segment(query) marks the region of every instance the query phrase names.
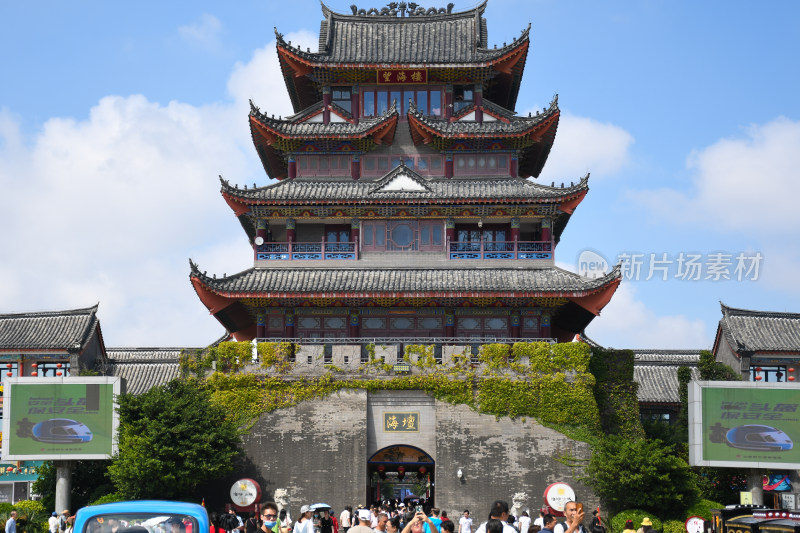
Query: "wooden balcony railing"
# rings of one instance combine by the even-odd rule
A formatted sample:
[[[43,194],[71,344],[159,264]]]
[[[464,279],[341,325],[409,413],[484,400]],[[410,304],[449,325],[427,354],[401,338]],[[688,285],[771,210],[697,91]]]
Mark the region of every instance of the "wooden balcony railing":
[[[553,260],[552,241],[486,241],[482,240],[470,242],[449,242],[449,258],[473,260],[478,259],[513,259],[536,260]]]
[[[343,242],[331,243],[323,241],[317,242],[273,242],[257,245],[255,251],[255,260],[354,260],[358,259],[357,243],[353,242]]]

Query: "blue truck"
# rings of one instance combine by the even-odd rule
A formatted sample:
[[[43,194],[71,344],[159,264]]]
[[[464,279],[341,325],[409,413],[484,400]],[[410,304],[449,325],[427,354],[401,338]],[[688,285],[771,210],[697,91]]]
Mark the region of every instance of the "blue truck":
[[[120,502],[85,507],[79,510],[75,518],[74,533],[209,533],[209,519],[205,508],[198,504],[170,501],[145,500]]]

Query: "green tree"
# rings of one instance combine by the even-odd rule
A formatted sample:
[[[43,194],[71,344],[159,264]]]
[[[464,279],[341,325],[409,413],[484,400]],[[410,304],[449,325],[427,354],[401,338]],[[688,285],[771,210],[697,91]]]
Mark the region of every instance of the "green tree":
[[[634,439],[612,436],[607,436],[594,446],[592,457],[582,480],[594,489],[595,493],[614,511],[632,508],[642,508],[664,518],[677,517],[698,500],[699,496],[698,482],[695,474],[685,460],[675,455],[673,447],[658,440]]]
[[[210,402],[210,395],[200,380],[186,380],[176,379],[162,386],[153,388],[139,396],[121,395],[119,399],[120,424],[119,437],[119,452],[108,469],[110,478],[122,496],[132,499],[158,498],[163,499],[194,499],[199,486],[225,475],[233,469],[233,461],[240,453],[240,433],[235,424],[227,418],[225,410]]]

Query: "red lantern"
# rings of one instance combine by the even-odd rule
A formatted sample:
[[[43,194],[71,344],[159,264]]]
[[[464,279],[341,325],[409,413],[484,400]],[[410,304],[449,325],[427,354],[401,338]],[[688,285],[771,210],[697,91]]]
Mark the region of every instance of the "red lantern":
[[[34,368],[38,368],[38,363],[32,363],[31,367],[32,366]]]
[[[35,377],[38,376],[38,372],[34,371],[31,374],[31,376]]]
[[[57,363],[56,367],[58,368],[62,368],[63,364],[62,366],[62,363]],[[759,370],[760,372],[760,369]]]
[[[788,372],[794,372],[795,370],[795,368],[793,367],[789,367],[788,370]]]
[[[62,372],[58,371],[60,372],[56,372],[57,377],[58,376],[61,376],[62,374]]]
[[[8,363],[7,362],[6,367],[10,369],[13,366],[12,363]]]
[[[401,465],[400,467],[399,465],[397,469],[398,473],[398,479],[402,480],[404,478],[405,472],[405,467]]]
[[[9,377],[12,377],[13,376],[13,372],[7,372],[7,374],[5,374]]]
[[[377,467],[377,471],[380,472],[384,472],[386,468],[385,465],[378,465]]]
[[[418,471],[420,475],[425,475],[426,471],[427,473],[427,468],[424,466],[420,466],[422,467],[419,467]]]
[[[762,376],[757,376],[756,375],[755,380],[758,381],[762,380]]]
[[[11,472],[13,471],[13,467],[10,466],[6,468],[7,472]]]
[[[789,376],[788,379],[790,381],[795,381],[795,376]]]

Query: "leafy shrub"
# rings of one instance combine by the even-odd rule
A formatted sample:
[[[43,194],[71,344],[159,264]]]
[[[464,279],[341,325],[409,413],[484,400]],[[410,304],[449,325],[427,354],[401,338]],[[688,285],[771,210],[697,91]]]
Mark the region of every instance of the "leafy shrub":
[[[634,529],[638,529],[641,525],[642,520],[646,517],[649,517],[653,524],[653,530],[662,531],[662,523],[660,519],[649,512],[641,509],[629,509],[620,512],[611,518],[612,531],[623,531],[625,528],[625,522],[628,520],[632,520],[634,524]]]
[[[719,509],[724,508],[723,504],[709,500],[703,499],[698,502],[687,510],[687,518],[690,516],[699,516],[709,521],[712,519],[712,509]]]
[[[663,525],[663,533],[686,533],[685,522],[677,520],[666,520]]]
[[[115,492],[116,493],[107,494],[89,503],[90,506],[116,502],[123,501],[126,499],[119,493]]]

